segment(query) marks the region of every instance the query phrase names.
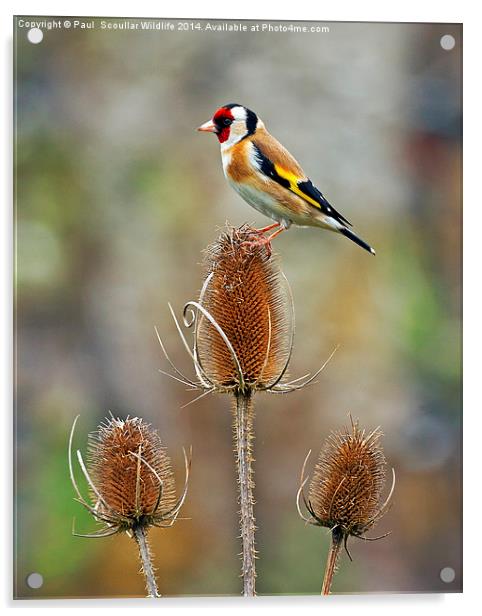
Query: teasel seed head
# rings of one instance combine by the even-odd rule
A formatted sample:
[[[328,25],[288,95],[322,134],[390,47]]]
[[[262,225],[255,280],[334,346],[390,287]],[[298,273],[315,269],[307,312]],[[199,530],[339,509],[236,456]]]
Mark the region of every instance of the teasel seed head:
[[[157,432],[141,418],[129,417],[124,420],[112,416],[104,421],[88,439],[88,457],[86,466],[79,450],[77,452],[78,463],[89,486],[90,501],[82,496],[74,476],[72,456],[72,444],[74,432],[78,417],[74,420],[69,443],[69,467],[71,479],[79,501],[93,516],[99,522],[103,522],[103,528],[95,534],[80,536],[101,537],[125,531],[132,536],[133,532],[137,527],[147,529],[152,526],[165,527],[171,526],[177,518],[186,497],[190,466],[190,460],[184,451],[186,474],[185,484],[181,496],[176,500],[175,480],[170,459]]]
[[[298,510],[302,518],[310,524],[326,527],[342,536],[346,546],[346,541],[349,536],[370,540],[363,536],[388,510],[394,490],[395,476],[393,471],[393,483],[388,497],[382,505],[381,498],[386,476],[386,461],[380,442],[382,433],[379,427],[367,434],[350,416],[351,427],[336,432],[332,432],[318,458],[309,488],[308,499],[304,494],[304,487],[308,479],[304,475],[308,455],[303,466],[300,488],[297,497]],[[308,517],[301,512],[300,499],[302,499],[308,512]]]
[[[228,347],[219,330],[205,315],[200,314],[198,328],[198,359],[210,381],[220,389],[247,388],[252,389],[269,387],[283,370],[289,354],[290,332],[293,325],[286,282],[282,274],[278,258],[271,255],[266,245],[248,245],[254,233],[246,226],[222,234],[206,251],[206,280],[210,280],[205,286],[202,304],[231,343],[233,352]]]
[[[367,435],[350,416],[351,427],[337,432],[332,432],[318,458],[310,485],[308,499],[304,493],[304,487],[308,480],[305,476],[305,469],[310,453],[306,457],[301,474],[301,479],[296,501],[299,514],[306,523],[329,528],[331,532],[331,541],[322,585],[321,594],[329,595],[342,544],[351,560],[346,541],[350,536],[369,541],[381,539],[391,533],[372,538],[365,537],[364,533],[374,526],[389,508],[395,485],[395,475],[393,470],[393,480],[390,492],[384,503],[380,504],[382,491],[385,483],[386,465],[385,457],[379,441],[382,433],[378,427]],[[301,499],[306,507],[308,516],[303,513],[301,507]]]
[[[157,433],[140,418],[135,417],[124,420],[114,418],[99,426],[99,430],[89,436],[89,448],[88,465],[93,481],[106,504],[100,504],[100,511],[115,510],[130,522],[144,525],[144,521],[149,525],[150,517],[157,511],[168,511],[175,505],[175,482],[171,462]],[[95,498],[95,494],[91,491],[91,498]]]
[[[193,327],[194,344],[190,346],[171,306],[170,310],[184,345],[193,360],[197,378],[191,379],[180,372],[170,359],[156,327],[156,333],[163,352],[175,374],[162,372],[194,389],[202,389],[205,395],[211,392],[251,394],[256,391],[266,391],[272,393],[286,393],[300,389],[313,382],[332,357],[336,348],[317,372],[291,381],[285,379],[292,353],[294,338],[294,307],[290,286],[280,266],[279,257],[271,252],[270,246],[256,242],[260,233],[246,224],[238,228],[228,227],[205,252],[205,278],[198,301],[189,301],[183,309],[184,327]]]

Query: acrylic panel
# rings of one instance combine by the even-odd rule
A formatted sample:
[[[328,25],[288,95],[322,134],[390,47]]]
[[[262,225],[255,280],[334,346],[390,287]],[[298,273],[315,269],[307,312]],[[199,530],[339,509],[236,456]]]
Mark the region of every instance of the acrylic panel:
[[[15,312],[15,598],[286,595],[461,591],[461,279],[462,25],[454,24],[244,21],[18,16],[14,18]]]

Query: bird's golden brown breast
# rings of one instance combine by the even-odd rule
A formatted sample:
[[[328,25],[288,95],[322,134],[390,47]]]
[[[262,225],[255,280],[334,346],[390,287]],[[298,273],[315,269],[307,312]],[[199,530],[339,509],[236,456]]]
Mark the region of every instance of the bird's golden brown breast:
[[[227,153],[230,157],[230,160],[227,166],[227,171],[232,181],[237,182],[241,182],[253,173],[250,167],[249,152],[251,145],[249,139],[244,139],[231,147]]]

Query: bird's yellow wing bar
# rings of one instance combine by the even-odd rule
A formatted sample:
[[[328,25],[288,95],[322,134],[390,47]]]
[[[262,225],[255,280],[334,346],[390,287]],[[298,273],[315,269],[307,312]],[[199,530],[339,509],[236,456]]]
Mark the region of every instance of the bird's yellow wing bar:
[[[332,206],[318,189],[313,184],[308,178],[300,178],[275,163],[274,167],[277,174],[282,180],[287,182],[287,187],[293,192],[312,205],[320,210],[325,214],[333,218],[344,225],[351,225],[351,223]]]
[[[275,164],[274,167],[277,174],[282,178],[286,180],[289,184],[289,190],[290,190],[311,204],[321,210],[321,205],[319,201],[315,200],[311,195],[303,190],[306,179],[304,178],[300,178],[294,174],[279,166]]]

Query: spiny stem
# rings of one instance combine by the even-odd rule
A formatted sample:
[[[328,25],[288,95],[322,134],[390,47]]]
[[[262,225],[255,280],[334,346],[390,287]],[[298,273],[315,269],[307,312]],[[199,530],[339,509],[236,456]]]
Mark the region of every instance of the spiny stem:
[[[145,577],[146,587],[148,593],[148,597],[156,598],[161,596],[158,591],[157,584],[151,559],[151,555],[145,530],[142,526],[138,526],[133,529],[134,537],[138,545],[143,572]]]
[[[240,529],[243,547],[242,560],[243,596],[255,596],[255,580],[256,576],[255,565],[255,533],[254,502],[253,494],[254,484],[254,479],[252,451],[254,410],[252,400],[251,393],[237,392],[235,400],[233,433],[234,433],[239,492],[240,512]]]
[[[338,558],[342,544],[343,534],[339,527],[335,527],[332,532],[331,544],[328,555],[323,583],[321,593],[323,595],[329,595],[335,571]]]

